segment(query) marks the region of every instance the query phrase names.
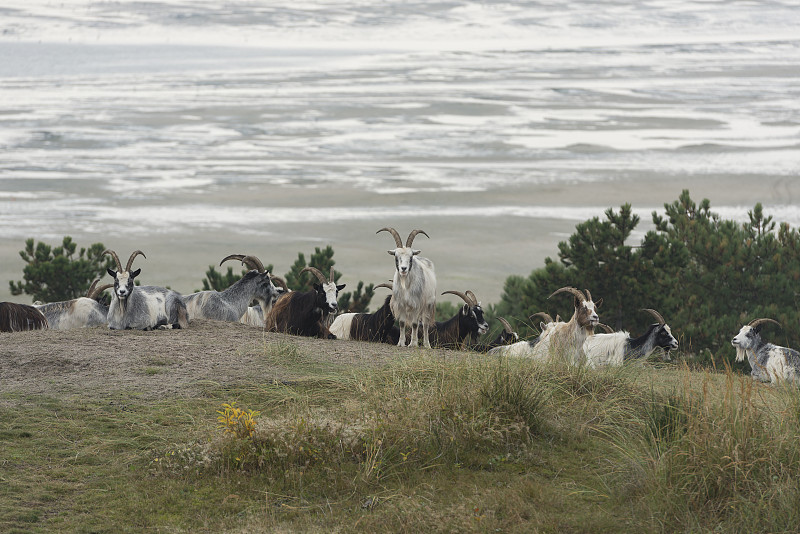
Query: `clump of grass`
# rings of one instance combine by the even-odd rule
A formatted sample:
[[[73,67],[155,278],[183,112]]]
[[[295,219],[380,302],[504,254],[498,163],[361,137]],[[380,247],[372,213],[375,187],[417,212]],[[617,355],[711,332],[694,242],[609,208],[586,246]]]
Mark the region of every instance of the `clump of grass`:
[[[781,531],[795,529],[800,515],[800,419],[791,416],[791,407],[796,406],[797,390],[781,391],[755,384],[750,378],[735,374],[728,370],[722,390],[711,386],[711,376],[706,372],[700,386],[690,382],[688,371],[682,389],[667,395],[653,395],[640,414],[637,429],[631,435],[621,431],[617,440],[620,452],[629,460],[630,475],[638,479],[633,485],[644,500],[650,519],[679,530],[718,527],[740,531],[747,525],[757,530]]]

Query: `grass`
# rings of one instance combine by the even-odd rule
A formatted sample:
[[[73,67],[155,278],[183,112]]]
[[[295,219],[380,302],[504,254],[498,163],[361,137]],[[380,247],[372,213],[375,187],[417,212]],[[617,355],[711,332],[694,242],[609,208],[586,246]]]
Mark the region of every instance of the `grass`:
[[[679,368],[629,367],[599,370],[461,355],[446,357],[420,350],[384,367],[325,366],[322,358],[303,353],[293,344],[264,345],[264,358],[291,372],[292,380],[222,389],[208,382],[197,395],[149,401],[128,390],[44,395],[0,394],[0,532],[554,532],[795,531],[800,516],[800,394],[792,387],[765,387],[737,374],[700,372]],[[248,411],[256,427],[239,428],[236,416],[218,421],[224,403]],[[147,361],[151,368],[167,371],[168,362]]]

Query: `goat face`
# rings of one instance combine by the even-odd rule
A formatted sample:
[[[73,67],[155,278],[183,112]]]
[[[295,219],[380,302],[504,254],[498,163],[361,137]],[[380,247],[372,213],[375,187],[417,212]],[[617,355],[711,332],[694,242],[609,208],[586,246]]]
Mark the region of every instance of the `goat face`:
[[[121,301],[125,301],[129,297],[133,290],[134,286],[134,278],[140,274],[141,268],[131,272],[123,271],[117,272],[109,268],[107,271],[114,279],[114,293]]]
[[[745,360],[747,351],[757,351],[759,347],[763,344],[760,334],[760,325],[753,327],[745,324],[731,341],[736,350],[736,361],[740,362]]]
[[[313,287],[317,293],[317,304],[319,308],[323,310],[323,313],[336,314],[338,311],[338,304],[337,300],[338,292],[344,288],[346,284],[337,285],[331,281],[327,283],[323,284],[314,283]]]
[[[407,276],[411,269],[414,261],[414,256],[420,254],[421,250],[416,250],[409,247],[404,247],[386,251],[391,255],[395,257],[395,261],[397,273],[402,277]]]
[[[261,277],[258,283],[258,290],[257,297],[263,298],[263,299],[267,305],[273,305],[276,303],[278,298],[283,292],[282,288],[276,287],[272,282],[269,273],[264,273]]]
[[[464,304],[461,312],[474,326],[477,331],[478,335],[483,335],[487,331],[489,326],[484,317],[482,309],[480,305],[472,306]]]
[[[596,310],[602,303],[602,298],[595,302],[591,300],[586,300],[581,302],[576,298],[574,303],[575,307],[575,311],[579,326],[584,327],[593,327],[597,325],[599,321],[599,317]]]
[[[664,324],[662,325],[656,325],[655,340],[655,345],[667,351],[678,349],[678,342],[672,334],[669,325]]]

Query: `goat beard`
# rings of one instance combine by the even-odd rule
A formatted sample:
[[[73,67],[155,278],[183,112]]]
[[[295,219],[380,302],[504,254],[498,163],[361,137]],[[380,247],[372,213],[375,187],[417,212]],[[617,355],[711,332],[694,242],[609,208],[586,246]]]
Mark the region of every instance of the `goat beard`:
[[[737,345],[735,345],[736,353],[736,360],[737,362],[741,362],[747,359],[747,350]]]

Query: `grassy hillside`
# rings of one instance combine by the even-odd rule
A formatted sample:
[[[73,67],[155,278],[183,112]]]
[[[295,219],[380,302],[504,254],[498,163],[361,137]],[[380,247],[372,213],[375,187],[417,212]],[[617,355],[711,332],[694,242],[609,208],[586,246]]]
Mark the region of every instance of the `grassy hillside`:
[[[2,336],[4,361],[0,366],[0,532],[511,532],[796,531],[800,516],[800,394],[793,388],[763,386],[735,373],[694,372],[682,367],[644,365],[594,371],[447,351],[405,350],[379,345],[298,338],[202,321],[187,332],[110,332],[99,328],[78,333],[30,332]],[[69,354],[56,355],[64,335],[69,335]]]

